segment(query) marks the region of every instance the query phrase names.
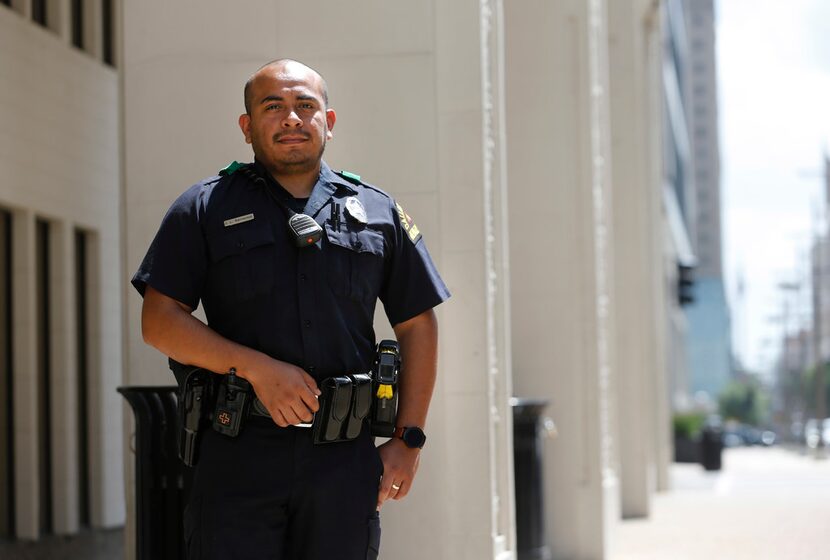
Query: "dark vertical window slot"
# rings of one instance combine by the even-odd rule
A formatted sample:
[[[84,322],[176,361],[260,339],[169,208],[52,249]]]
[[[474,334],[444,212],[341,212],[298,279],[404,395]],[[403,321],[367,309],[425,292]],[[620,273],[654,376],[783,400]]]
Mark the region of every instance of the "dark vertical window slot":
[[[49,256],[49,223],[38,219],[36,227],[36,250],[37,272],[36,276],[37,294],[37,330],[38,382],[38,422],[39,466],[38,471],[40,490],[40,525],[42,534],[49,534],[53,533],[52,518],[52,461],[51,450],[52,446],[51,419],[50,323]]]
[[[11,7],[11,0],[0,0],[0,4],[2,4]]]
[[[13,418],[14,412],[12,362],[12,290],[11,217],[8,212],[0,210],[0,403],[2,407],[0,411],[0,537],[10,538],[15,534],[14,513],[15,490],[14,481],[14,425]]]
[[[72,44],[80,49],[84,49],[84,4],[83,0],[72,0],[71,5],[71,18]]]
[[[87,314],[88,304],[87,296],[88,292],[87,271],[87,237],[84,232],[77,230],[75,234],[75,253],[76,299],[77,365],[78,439],[79,477],[79,503],[80,525],[86,527],[90,526],[89,438],[88,377],[88,348],[89,326]]]
[[[112,0],[102,0],[101,10],[102,22],[102,45],[103,49],[102,56],[105,63],[111,66],[115,66],[114,53],[114,37],[113,4]]]
[[[47,16],[47,0],[32,0],[32,20],[41,25],[45,27],[48,25]]]

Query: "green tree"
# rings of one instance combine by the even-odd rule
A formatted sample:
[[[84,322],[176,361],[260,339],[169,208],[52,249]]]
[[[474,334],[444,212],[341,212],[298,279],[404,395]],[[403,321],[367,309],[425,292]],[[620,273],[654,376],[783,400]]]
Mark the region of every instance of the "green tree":
[[[718,398],[720,415],[727,420],[731,419],[746,424],[756,426],[761,425],[767,421],[769,410],[769,395],[763,386],[755,380],[750,380],[733,381],[726,386]]]

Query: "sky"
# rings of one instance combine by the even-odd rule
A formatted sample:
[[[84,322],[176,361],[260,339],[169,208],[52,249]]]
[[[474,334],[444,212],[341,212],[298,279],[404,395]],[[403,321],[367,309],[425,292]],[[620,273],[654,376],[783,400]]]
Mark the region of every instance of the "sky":
[[[783,329],[784,299],[789,298],[791,330],[798,320],[809,321],[809,291],[808,258],[810,242],[818,228],[817,209],[824,203],[823,153],[830,150],[830,0],[718,0],[716,29],[719,98],[725,271],[733,321],[735,350],[748,369],[769,374],[779,353]],[[800,291],[783,291],[779,286],[783,283],[800,283]]]

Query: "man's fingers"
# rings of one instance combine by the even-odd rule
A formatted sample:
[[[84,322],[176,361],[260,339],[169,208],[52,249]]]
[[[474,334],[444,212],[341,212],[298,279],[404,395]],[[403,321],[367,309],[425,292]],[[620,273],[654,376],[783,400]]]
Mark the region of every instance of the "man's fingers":
[[[382,505],[389,497],[389,492],[390,488],[388,487],[384,489],[382,485],[378,493],[378,510]]]
[[[289,425],[294,425],[304,422],[301,419],[301,415],[297,413],[294,409],[290,408],[285,408],[282,412],[285,419]]]
[[[286,427],[290,424],[286,419],[283,414],[280,410],[276,410],[271,412],[272,418],[277,425],[281,427]]]
[[[391,495],[392,499],[399,500],[405,497],[408,493],[410,485],[407,481],[402,481],[391,486],[392,491]]]
[[[300,403],[293,406],[293,413],[298,417],[299,421],[298,423],[310,423],[313,419],[313,412],[306,407],[301,401]]]
[[[318,387],[316,380],[310,375],[306,371],[301,371],[303,379],[310,390],[314,395],[319,396],[321,392]]]
[[[386,477],[388,482],[381,482],[378,494],[378,508],[380,508],[385,501],[389,499],[399,500],[405,497],[408,493],[410,486],[408,482],[400,480],[391,483],[391,478]]]
[[[317,396],[315,393],[313,393],[310,387],[306,387],[305,389],[300,391],[299,396],[301,401],[300,406],[304,405],[307,409],[313,413],[319,410],[319,404]]]

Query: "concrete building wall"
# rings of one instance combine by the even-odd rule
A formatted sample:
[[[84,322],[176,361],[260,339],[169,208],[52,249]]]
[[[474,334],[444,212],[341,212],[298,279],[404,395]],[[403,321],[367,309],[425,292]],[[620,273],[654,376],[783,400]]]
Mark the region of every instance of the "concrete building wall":
[[[688,123],[695,199],[694,211],[686,217],[694,226],[691,240],[697,260],[694,272],[697,283],[695,287],[695,302],[688,307],[688,354],[689,386],[694,391],[704,391],[714,400],[731,378],[732,360],[730,316],[723,276],[718,99],[716,59],[715,12],[713,0],[682,0],[688,39],[688,60],[682,69],[684,76],[684,105]]]
[[[121,383],[121,307],[122,279],[119,258],[119,228],[118,75],[95,55],[72,47],[66,3],[48,3],[47,27],[32,22],[29,3],[0,7],[0,168],[0,207],[11,213],[12,350],[15,512],[16,536],[32,540],[47,531],[71,535],[80,525],[79,418],[84,413],[88,419],[90,523],[94,526],[114,526],[124,521],[122,466],[121,401],[114,388]],[[88,319],[88,411],[78,412],[78,355],[75,233],[84,231],[90,266],[87,272]],[[37,223],[46,223],[48,244],[48,326],[38,314],[38,269],[45,264],[38,261]],[[50,370],[48,415],[38,404],[44,389],[38,371]],[[47,446],[41,445],[46,421],[52,434]],[[48,340],[48,355],[39,348],[38,341]]]
[[[696,214],[690,218],[697,222],[696,234],[693,240],[695,252],[698,258],[696,274],[703,278],[723,278],[722,253],[719,129],[714,0],[683,0],[689,47],[689,62],[685,69],[686,106],[692,150],[695,182]]]

